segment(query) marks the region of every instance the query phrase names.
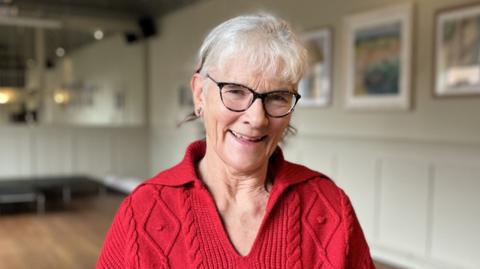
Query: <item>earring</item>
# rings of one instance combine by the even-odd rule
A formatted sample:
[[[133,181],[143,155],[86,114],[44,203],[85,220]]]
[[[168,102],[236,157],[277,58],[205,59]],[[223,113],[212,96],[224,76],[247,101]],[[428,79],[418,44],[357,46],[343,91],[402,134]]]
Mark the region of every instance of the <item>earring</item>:
[[[201,117],[203,112],[203,111],[202,107],[199,107],[196,111],[196,113],[195,113],[197,117]]]

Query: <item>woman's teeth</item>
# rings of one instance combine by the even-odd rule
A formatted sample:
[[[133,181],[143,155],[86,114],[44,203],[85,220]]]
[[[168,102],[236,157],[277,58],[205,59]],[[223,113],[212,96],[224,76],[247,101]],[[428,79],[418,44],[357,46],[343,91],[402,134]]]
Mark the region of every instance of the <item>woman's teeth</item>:
[[[242,135],[235,132],[231,130],[230,131],[235,137],[245,140],[253,142],[258,142],[264,139],[266,136],[251,137]]]

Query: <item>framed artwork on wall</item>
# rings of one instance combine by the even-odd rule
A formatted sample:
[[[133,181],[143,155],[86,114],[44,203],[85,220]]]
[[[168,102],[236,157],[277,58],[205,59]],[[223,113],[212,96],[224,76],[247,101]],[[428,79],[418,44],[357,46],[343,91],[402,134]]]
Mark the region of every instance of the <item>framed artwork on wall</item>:
[[[480,4],[478,4],[440,10],[435,17],[435,50],[434,67],[435,80],[434,95],[440,97],[457,96],[480,95]]]
[[[406,110],[410,109],[411,97],[410,89],[411,79],[412,22],[413,4],[407,3],[349,16],[345,20],[345,67],[346,99],[345,103],[347,109]]]
[[[332,85],[332,30],[328,27],[324,27],[314,31],[308,32],[303,36],[309,55],[309,67],[305,75],[300,82],[298,88],[302,97],[299,102],[299,106],[307,106],[324,107],[329,105],[331,101]]]

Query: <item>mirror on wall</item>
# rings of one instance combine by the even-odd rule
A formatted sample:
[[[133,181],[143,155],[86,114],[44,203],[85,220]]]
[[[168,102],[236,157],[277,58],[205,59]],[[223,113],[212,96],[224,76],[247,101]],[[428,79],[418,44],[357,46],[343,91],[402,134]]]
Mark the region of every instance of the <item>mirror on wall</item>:
[[[20,25],[0,25],[0,124],[36,124],[111,125],[143,125],[145,120],[146,64],[146,48],[143,42],[128,42],[122,32],[108,32],[97,29],[86,30],[80,29],[65,29],[60,26],[50,27],[36,27]]]

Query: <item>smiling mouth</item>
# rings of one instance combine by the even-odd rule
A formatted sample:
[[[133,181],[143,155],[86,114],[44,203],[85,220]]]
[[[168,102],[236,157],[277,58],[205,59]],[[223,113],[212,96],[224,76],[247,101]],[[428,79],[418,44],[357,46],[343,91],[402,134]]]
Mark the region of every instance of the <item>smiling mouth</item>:
[[[263,136],[260,136],[252,137],[239,134],[231,130],[228,131],[237,138],[243,140],[243,141],[254,142],[260,142],[266,139],[267,137],[267,135]]]

